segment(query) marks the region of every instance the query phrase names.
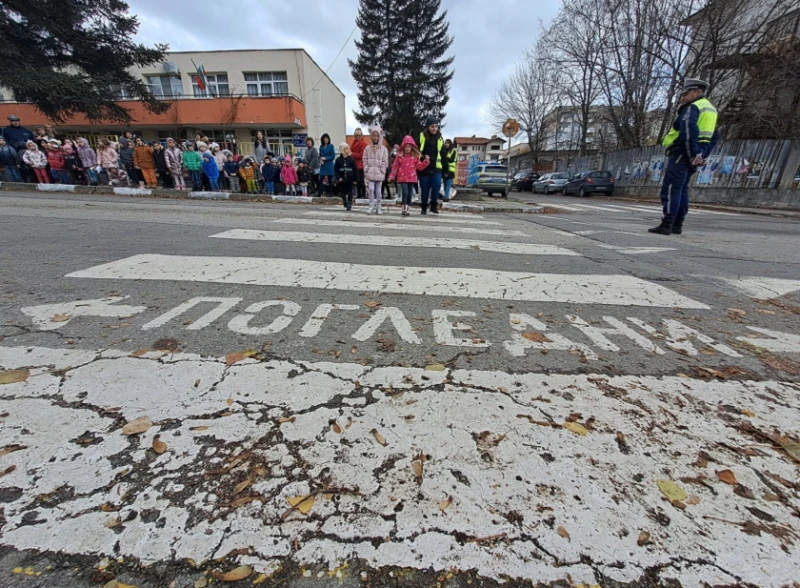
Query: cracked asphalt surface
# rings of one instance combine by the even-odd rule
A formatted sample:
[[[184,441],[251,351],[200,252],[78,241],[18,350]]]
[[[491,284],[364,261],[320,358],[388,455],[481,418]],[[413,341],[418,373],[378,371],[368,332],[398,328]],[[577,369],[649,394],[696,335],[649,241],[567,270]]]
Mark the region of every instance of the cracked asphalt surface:
[[[702,585],[789,586],[798,581],[800,354],[800,227],[792,221],[742,215],[691,214],[681,238],[645,235],[658,213],[625,204],[549,215],[447,214],[441,218],[347,215],[337,207],[274,205],[1,192],[0,205],[0,390],[0,585],[13,587],[102,585],[114,579],[139,587],[194,587],[237,568],[248,577],[230,585],[347,586],[487,586],[506,585],[695,586]],[[413,247],[414,239],[438,238],[435,246]],[[405,268],[388,282],[389,268]]]

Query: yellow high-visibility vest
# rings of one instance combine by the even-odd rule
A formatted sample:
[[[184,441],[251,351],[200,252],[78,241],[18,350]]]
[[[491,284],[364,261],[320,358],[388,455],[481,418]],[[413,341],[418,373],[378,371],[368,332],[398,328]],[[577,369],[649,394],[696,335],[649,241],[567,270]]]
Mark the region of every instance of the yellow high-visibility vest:
[[[436,169],[442,170],[442,163],[441,152],[444,145],[444,141],[441,135],[437,142],[437,146]],[[420,133],[420,153],[424,155],[424,151],[426,140],[424,131]]]
[[[691,103],[700,110],[697,124],[698,124],[699,133],[698,142],[702,143],[706,143],[710,142],[716,129],[717,117],[717,110],[707,98],[703,97]],[[662,141],[662,147],[669,148],[677,139],[680,132],[673,126]]]

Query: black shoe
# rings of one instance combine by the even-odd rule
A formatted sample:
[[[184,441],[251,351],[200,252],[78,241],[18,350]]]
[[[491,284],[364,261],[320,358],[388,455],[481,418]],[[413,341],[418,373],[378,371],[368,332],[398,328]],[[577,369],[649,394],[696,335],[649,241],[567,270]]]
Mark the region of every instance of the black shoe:
[[[683,219],[679,220],[676,220],[672,227],[671,233],[675,235],[681,235],[682,231]]]
[[[661,219],[663,220],[660,225],[656,227],[648,229],[648,233],[667,235],[671,235],[673,227],[674,221],[674,216],[667,215]]]
[[[431,213],[439,215],[439,211],[437,207],[432,207],[431,209]]]
[[[427,215],[427,208],[423,207],[421,209],[421,214],[423,215]]]

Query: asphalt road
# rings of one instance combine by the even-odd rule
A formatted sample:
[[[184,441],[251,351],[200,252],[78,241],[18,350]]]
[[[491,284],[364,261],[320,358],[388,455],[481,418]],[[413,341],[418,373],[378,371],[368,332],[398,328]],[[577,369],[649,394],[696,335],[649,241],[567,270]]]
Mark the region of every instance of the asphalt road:
[[[800,577],[798,446],[800,415],[800,225],[790,220],[693,210],[681,236],[649,236],[661,213],[652,205],[547,196],[536,201],[559,209],[555,215],[450,214],[403,217],[393,208],[381,218],[332,206],[273,205],[1,192],[0,197],[0,379],[0,479],[0,586],[83,586],[114,579],[136,586],[188,586],[240,566],[265,585],[494,585],[499,581],[631,586],[721,584],[780,586]],[[134,435],[122,427],[142,416],[152,424]]]

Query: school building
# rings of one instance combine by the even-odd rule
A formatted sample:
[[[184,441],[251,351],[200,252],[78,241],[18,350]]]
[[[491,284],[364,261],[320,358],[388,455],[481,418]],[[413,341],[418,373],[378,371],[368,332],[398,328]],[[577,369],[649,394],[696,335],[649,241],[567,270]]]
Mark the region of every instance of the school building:
[[[278,49],[273,50],[234,50],[167,53],[163,63],[130,70],[150,86],[154,95],[172,105],[168,111],[159,115],[148,112],[143,105],[120,92],[116,94],[120,103],[130,109],[134,122],[127,126],[109,122],[93,124],[80,115],[56,125],[29,104],[15,102],[9,90],[0,90],[3,100],[0,104],[0,124],[6,124],[6,116],[13,114],[20,116],[23,125],[31,130],[37,125],[54,124],[59,136],[84,136],[93,144],[105,137],[114,139],[128,129],[149,141],[164,140],[168,137],[191,140],[198,131],[223,147],[248,155],[252,150],[252,140],[258,131],[263,132],[272,151],[278,154],[301,153],[306,135],[313,137],[318,144],[322,133],[329,133],[334,146],[345,139],[345,96],[304,49]],[[196,66],[203,66],[207,82],[205,89],[199,82]]]

